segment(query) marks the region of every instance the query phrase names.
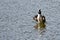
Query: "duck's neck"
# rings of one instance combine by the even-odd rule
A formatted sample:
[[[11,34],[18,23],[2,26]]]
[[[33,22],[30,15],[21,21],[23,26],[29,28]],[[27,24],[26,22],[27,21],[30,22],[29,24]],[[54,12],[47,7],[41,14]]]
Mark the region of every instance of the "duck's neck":
[[[40,23],[40,14],[38,14],[38,23]]]

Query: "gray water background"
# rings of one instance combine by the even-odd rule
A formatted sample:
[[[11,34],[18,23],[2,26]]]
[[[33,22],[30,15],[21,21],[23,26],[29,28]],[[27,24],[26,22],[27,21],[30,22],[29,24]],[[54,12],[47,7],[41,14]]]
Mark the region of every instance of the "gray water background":
[[[60,0],[0,0],[0,40],[60,40]],[[42,14],[46,16],[47,23],[46,24],[46,31],[42,33],[44,34],[41,36],[40,37],[41,33],[40,35],[39,33],[36,29],[35,30],[33,26],[37,23],[33,21],[33,16],[37,14],[39,9],[43,10],[42,11]]]

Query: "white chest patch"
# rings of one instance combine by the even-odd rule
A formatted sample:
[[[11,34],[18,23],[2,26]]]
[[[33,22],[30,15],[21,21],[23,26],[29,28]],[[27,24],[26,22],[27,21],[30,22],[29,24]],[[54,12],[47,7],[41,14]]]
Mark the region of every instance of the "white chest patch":
[[[40,14],[39,13],[37,18],[39,19],[40,18]]]
[[[37,21],[38,19],[38,23],[40,23],[40,14],[38,14]]]

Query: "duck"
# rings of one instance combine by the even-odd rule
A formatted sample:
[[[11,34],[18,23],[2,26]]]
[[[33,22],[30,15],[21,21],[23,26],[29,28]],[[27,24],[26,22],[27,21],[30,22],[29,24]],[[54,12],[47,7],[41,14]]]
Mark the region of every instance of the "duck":
[[[37,23],[34,27],[37,29],[41,29],[45,28],[46,24],[45,26],[46,20],[45,16],[41,14],[41,8],[38,12],[38,14],[33,17],[33,21],[34,19]]]
[[[34,20],[37,22],[41,22],[45,23],[46,21],[46,20],[45,16],[41,14],[41,9],[39,9],[38,14],[33,17],[33,21]]]

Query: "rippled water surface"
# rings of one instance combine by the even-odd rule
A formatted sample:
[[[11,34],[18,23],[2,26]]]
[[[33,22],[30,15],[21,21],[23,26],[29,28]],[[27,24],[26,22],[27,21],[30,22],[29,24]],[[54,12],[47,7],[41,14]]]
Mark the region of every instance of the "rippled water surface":
[[[60,40],[60,0],[0,0],[0,40]],[[37,14],[39,9],[43,10],[42,11],[42,15],[45,15],[46,17],[47,22],[46,25],[46,29],[44,31],[46,32],[42,32],[41,35],[39,31],[38,33],[38,30],[34,28],[34,25],[37,23],[33,20],[33,16]]]

